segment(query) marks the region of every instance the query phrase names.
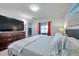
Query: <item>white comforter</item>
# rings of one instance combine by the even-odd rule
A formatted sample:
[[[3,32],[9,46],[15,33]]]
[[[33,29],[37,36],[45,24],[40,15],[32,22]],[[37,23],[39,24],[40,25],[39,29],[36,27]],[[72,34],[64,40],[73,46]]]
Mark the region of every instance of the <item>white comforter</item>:
[[[23,39],[15,42],[13,43],[9,46],[8,45],[8,50],[11,51],[12,55],[13,54],[19,55],[24,47],[30,44],[44,36],[45,35],[38,35],[28,38]]]
[[[51,36],[41,35],[37,35],[29,38],[22,39],[24,40],[17,41],[13,43],[8,47],[9,55],[15,55],[20,56],[18,55],[23,56],[41,56],[39,55],[44,56],[56,55],[56,51],[58,50],[54,49],[51,49],[51,47],[55,48],[56,44],[57,44],[53,38],[55,37]],[[53,45],[50,44],[53,43]],[[51,54],[52,53],[54,54]]]
[[[67,39],[66,43],[65,48],[68,53],[68,55],[75,56],[79,56],[79,40],[75,38],[71,37],[67,37]]]
[[[51,37],[46,36],[44,37],[43,37],[34,42],[27,46],[25,46],[22,52],[22,55],[25,56],[49,56],[50,54],[50,46],[49,45]]]
[[[34,55],[39,55],[37,56],[42,55],[50,55],[50,50],[49,46],[50,40],[51,37],[46,35],[35,35],[35,36],[27,38],[17,41],[13,43],[9,46],[8,47],[8,54],[11,55],[18,55],[16,56],[21,55],[25,56],[23,55],[29,55],[33,56]]]

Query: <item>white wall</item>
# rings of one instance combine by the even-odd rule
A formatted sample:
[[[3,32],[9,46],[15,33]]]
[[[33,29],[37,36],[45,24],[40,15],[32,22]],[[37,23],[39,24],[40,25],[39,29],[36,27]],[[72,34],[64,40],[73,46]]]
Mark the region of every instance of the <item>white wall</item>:
[[[79,25],[75,26],[69,27],[66,29],[79,29]]]
[[[25,33],[25,37],[28,37],[28,21],[26,19],[26,22],[24,24],[24,30],[26,34]]]
[[[75,14],[77,15],[69,16],[68,22],[68,26],[67,29],[79,29],[79,14]]]

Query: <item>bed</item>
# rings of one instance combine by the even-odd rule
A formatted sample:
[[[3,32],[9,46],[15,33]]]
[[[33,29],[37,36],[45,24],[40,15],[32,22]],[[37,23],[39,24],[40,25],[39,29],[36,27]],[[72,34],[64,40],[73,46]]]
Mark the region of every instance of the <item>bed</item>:
[[[68,52],[68,55],[73,56],[79,56],[79,29],[67,29],[66,32],[67,36],[68,36],[66,41],[67,41],[65,46],[67,47],[65,47],[67,52]]]
[[[17,41],[8,46],[8,54],[9,56],[59,56],[57,54],[58,53],[58,49],[57,49],[57,43],[55,42],[56,40],[54,40],[54,36],[47,36],[47,35],[37,35]],[[66,43],[66,48],[67,48],[65,51],[67,51],[67,52],[61,55],[69,55],[67,54],[69,49],[68,49],[70,47],[68,43]],[[66,41],[71,42],[71,40],[68,38],[68,40]],[[67,49],[68,49],[68,50]]]
[[[52,39],[52,36],[42,35],[38,35],[28,38],[26,38],[22,40],[17,41],[13,43],[9,46],[8,47],[8,55],[11,56],[49,56],[50,54],[50,47],[49,42],[50,44],[50,39]]]
[[[67,37],[65,48],[65,52],[66,51],[68,56],[79,56],[79,40],[73,37]]]

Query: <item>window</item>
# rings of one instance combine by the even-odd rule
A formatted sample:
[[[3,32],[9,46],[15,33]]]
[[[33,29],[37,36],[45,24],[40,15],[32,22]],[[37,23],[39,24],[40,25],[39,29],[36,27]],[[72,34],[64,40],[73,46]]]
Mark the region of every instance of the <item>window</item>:
[[[41,34],[48,34],[48,23],[42,23],[40,24],[41,26]]]
[[[45,34],[49,36],[51,36],[51,22],[49,20],[48,22],[40,23],[38,23],[38,33],[41,34]]]

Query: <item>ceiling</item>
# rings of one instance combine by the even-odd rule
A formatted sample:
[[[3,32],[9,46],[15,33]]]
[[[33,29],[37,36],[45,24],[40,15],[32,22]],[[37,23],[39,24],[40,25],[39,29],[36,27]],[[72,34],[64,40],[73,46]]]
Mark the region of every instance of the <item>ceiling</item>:
[[[46,18],[55,17],[53,18],[57,19],[55,18],[60,19],[64,18],[73,4],[71,3],[41,3],[37,4],[40,8],[40,10],[36,12],[31,11],[29,8],[29,7],[32,3],[0,3],[0,15],[2,15],[14,18],[21,20],[25,21],[23,20],[37,19]],[[33,3],[33,4],[34,4],[35,3]]]

